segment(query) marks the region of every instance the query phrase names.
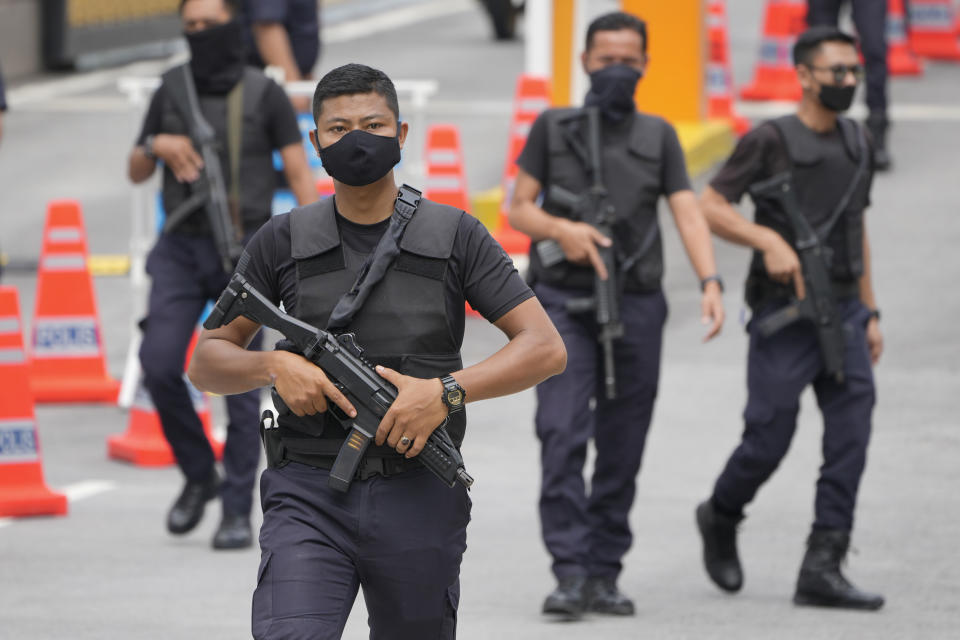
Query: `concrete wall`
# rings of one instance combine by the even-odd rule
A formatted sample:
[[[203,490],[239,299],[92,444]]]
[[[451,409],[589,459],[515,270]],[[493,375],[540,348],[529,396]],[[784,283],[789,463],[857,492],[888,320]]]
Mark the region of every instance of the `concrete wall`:
[[[41,30],[40,26],[41,0],[0,0],[0,66],[6,79],[14,79],[40,71],[42,66],[41,53]]]

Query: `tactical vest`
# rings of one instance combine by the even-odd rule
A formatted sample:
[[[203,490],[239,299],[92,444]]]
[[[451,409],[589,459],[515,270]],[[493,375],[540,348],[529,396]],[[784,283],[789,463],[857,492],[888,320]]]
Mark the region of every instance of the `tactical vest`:
[[[657,216],[657,205],[662,189],[662,151],[664,143],[664,123],[655,116],[637,113],[632,124],[623,136],[612,139],[606,136],[601,142],[601,150],[603,179],[616,215],[615,233],[619,259],[630,258],[645,243],[646,248],[623,277],[624,289],[631,292],[659,290],[663,271],[662,247]],[[560,129],[560,121],[576,113],[578,108],[552,109],[545,113],[549,156],[547,182],[542,207],[548,214],[569,219],[573,213],[550,198],[549,187],[554,184],[576,195],[589,189],[590,182],[584,164],[567,143]],[[595,274],[593,268],[563,261],[549,269],[542,264],[536,250],[531,247],[528,280],[565,288],[589,289],[593,287]]]
[[[273,144],[268,134],[269,124],[265,119],[261,103],[271,81],[259,71],[249,67],[244,70],[242,104],[243,118],[239,172],[241,177],[240,194],[241,217],[246,231],[255,230],[270,218],[272,201],[276,180],[273,164]],[[199,99],[201,112],[216,132],[218,140],[222,142],[218,150],[227,186],[232,180],[227,143],[227,95],[201,95]],[[190,185],[178,182],[170,168],[164,167],[162,194],[165,212],[170,212],[191,195]],[[189,124],[183,119],[170,97],[166,96],[161,109],[161,131],[166,134],[190,135]],[[202,207],[182,223],[178,229],[192,233],[208,232],[209,228]],[[170,91],[169,86],[165,84],[165,91]]]
[[[788,115],[769,122],[777,131],[790,162],[794,188],[801,210],[817,231],[839,204],[839,199],[818,209],[817,190],[829,179],[828,168],[823,166],[824,151],[810,131],[796,115]],[[857,295],[858,281],[863,272],[863,215],[869,195],[870,170],[869,165],[845,209],[823,242],[829,259],[829,267],[836,297],[844,297]],[[774,298],[788,298],[793,287],[780,284],[770,279],[764,266],[762,252],[754,251],[746,289],[747,303],[755,308]],[[755,199],[755,223],[774,229],[796,249],[795,238],[787,217],[776,200]],[[860,148],[858,126],[853,120],[841,117],[837,120],[852,179],[862,154],[870,151]]]
[[[462,368],[460,349],[462,335],[454,335],[448,309],[446,279],[451,277],[447,265],[451,255],[462,211],[421,198],[418,209],[410,221],[400,243],[401,252],[344,332],[354,332],[367,360],[418,378],[441,377]],[[347,266],[336,220],[334,198],[325,199],[290,212],[290,234],[298,281],[297,301],[293,316],[317,327],[325,327],[337,302],[353,285],[358,274]],[[347,433],[336,420],[326,414],[299,418],[293,414],[278,418],[282,440],[289,450],[305,454],[335,455]],[[458,446],[462,443],[466,424],[465,410],[452,416],[447,426],[450,436]],[[387,446],[377,447],[372,445],[367,455],[392,457],[400,455]],[[455,305],[464,306],[462,292]]]

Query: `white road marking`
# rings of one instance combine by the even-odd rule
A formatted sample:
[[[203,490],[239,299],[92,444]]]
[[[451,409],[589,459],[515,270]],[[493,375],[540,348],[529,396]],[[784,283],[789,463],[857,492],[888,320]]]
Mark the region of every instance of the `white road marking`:
[[[82,500],[109,491],[116,489],[116,483],[102,480],[86,480],[68,485],[59,490],[55,488],[52,490],[61,492],[66,495],[70,503]],[[15,522],[18,518],[0,518],[0,528],[3,528]]]
[[[922,104],[901,104],[893,103],[889,109],[890,119],[895,122],[933,122],[960,121],[960,106],[952,105]],[[760,102],[746,102],[742,101],[736,103],[736,111],[746,117],[753,119],[764,119],[795,112],[797,103],[780,101]],[[848,114],[855,118],[864,118],[867,114],[866,107],[862,105],[855,105]]]
[[[400,27],[434,18],[475,10],[478,6],[475,0],[435,0],[392,10],[328,27],[322,29],[322,42],[326,44],[346,41],[368,36],[381,32],[396,29]]]

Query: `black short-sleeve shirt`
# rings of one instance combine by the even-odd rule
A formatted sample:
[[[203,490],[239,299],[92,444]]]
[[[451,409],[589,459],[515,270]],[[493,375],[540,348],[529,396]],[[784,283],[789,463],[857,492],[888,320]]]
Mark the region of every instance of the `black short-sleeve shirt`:
[[[525,300],[533,297],[533,293],[519,275],[511,259],[478,220],[471,215],[463,214],[460,220],[448,266],[447,285],[448,317],[454,320],[455,335],[463,335],[464,306],[455,302],[463,298],[488,321],[494,322]],[[252,285],[275,304],[281,303],[288,312],[297,313],[297,277],[296,266],[291,254],[290,214],[282,214],[274,217],[256,233],[245,248],[250,260],[241,260],[241,264],[246,263],[242,273]],[[389,219],[373,225],[358,225],[336,214],[342,243],[354,254],[365,255],[372,251],[389,224]]]
[[[661,194],[669,196],[679,191],[692,189],[687,172],[684,154],[675,130],[670,124],[663,120],[657,120],[663,128],[661,162]],[[549,162],[548,127],[545,114],[541,114],[532,125],[525,145],[517,161],[517,165],[545,186],[549,181]],[[601,121],[601,144],[605,145],[621,139],[629,134],[633,121],[628,119],[625,123],[613,124],[607,121]]]
[[[733,153],[710,182],[710,186],[731,203],[738,203],[751,185],[793,168],[780,134],[773,123],[767,121],[749,132],[739,141]],[[839,128],[821,133],[808,130],[803,134],[810,136],[810,142],[822,150],[822,159],[816,175],[823,177],[815,187],[815,193],[811,193],[811,200],[819,205],[812,208],[818,212],[811,216],[811,222],[817,224],[829,216],[834,204],[840,200],[855,172],[855,168],[850,159]],[[872,180],[872,170],[867,175],[867,206]],[[870,152],[870,141],[868,137],[868,155]]]
[[[263,111],[263,120],[267,128],[266,132],[273,149],[280,149],[291,144],[301,142],[302,138],[296,114],[288,97],[281,87],[271,80],[260,103]],[[142,145],[147,136],[165,133],[162,129],[163,110],[167,102],[165,86],[161,84],[153,96],[146,113],[141,130],[136,142],[137,145]],[[201,109],[203,112],[207,96],[201,94]],[[226,139],[225,131],[217,133],[220,139]]]

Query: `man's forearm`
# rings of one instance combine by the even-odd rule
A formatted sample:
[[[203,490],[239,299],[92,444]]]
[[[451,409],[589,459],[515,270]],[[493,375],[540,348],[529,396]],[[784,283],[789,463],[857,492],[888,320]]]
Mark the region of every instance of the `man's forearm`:
[[[271,351],[249,351],[235,343],[219,338],[207,338],[200,341],[196,348],[188,369],[188,377],[199,390],[225,395],[242,393],[272,384],[277,374],[276,353]]]
[[[697,205],[696,198],[691,191],[683,191],[672,195],[668,200],[680,235],[689,259],[699,279],[705,278],[709,276],[716,275],[717,271],[709,227],[703,215]]]
[[[284,70],[286,83],[303,79],[293,54],[288,34],[282,24],[275,22],[266,22],[253,24],[253,32],[256,45],[261,57],[266,65],[277,66]]]
[[[753,223],[742,216],[734,208],[723,196],[708,186],[700,199],[701,208],[711,231],[718,236],[727,241],[761,251],[767,248],[777,235],[775,231],[767,227]]]
[[[874,292],[872,285],[872,274],[870,246],[867,234],[866,227],[864,223],[862,250],[863,273],[859,280],[859,288],[860,298],[864,305],[870,309],[876,309],[877,305]]]
[[[519,201],[515,200],[510,207],[509,222],[513,228],[529,236],[533,242],[548,239],[557,239],[561,229],[566,220],[549,214],[530,200]]]
[[[156,161],[146,156],[142,146],[136,146],[132,151],[129,160],[128,174],[130,179],[134,184],[138,184],[148,179],[154,172],[156,165]]]

